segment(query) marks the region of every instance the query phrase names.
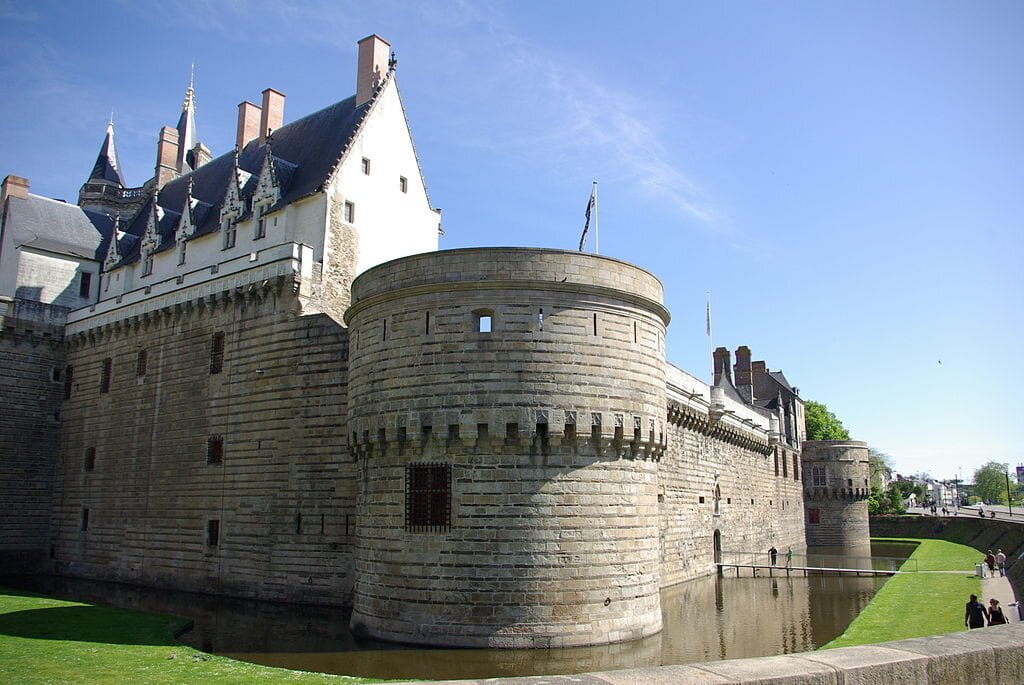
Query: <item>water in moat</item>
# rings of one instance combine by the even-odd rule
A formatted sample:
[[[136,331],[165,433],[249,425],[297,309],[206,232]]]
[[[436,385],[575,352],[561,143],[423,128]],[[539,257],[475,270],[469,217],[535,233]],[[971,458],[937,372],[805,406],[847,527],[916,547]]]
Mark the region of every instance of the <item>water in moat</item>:
[[[152,590],[130,586],[55,578],[36,580],[33,589],[79,600],[190,617],[195,626],[179,639],[198,649],[250,662],[294,669],[392,679],[440,679],[576,673],[782,654],[816,649],[840,634],[885,582],[885,577],[786,574],[782,571],[751,577],[749,569],[736,578],[735,572],[689,581],[662,591],[663,631],[638,641],[594,647],[539,650],[438,649],[411,647],[354,638],[347,628],[348,614],[340,609],[226,599],[206,595]],[[874,542],[871,552],[876,557],[907,558],[914,546]]]

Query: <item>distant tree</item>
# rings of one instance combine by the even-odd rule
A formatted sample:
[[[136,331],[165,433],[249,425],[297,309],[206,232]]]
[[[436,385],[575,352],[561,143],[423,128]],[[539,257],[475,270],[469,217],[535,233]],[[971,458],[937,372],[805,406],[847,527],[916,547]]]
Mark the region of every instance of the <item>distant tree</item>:
[[[869,467],[870,481],[871,485],[880,488],[882,483],[882,476],[885,472],[893,470],[893,460],[890,455],[874,448],[869,448]]]
[[[904,501],[901,491],[897,484],[893,482],[888,490],[883,492],[882,489],[876,486],[871,488],[871,492],[868,499],[869,514],[873,515],[898,514],[902,514],[906,512]]]
[[[1001,504],[1007,504],[1006,477],[1008,469],[1008,464],[990,461],[975,471],[974,476],[975,481],[974,494],[983,501]]]
[[[805,404],[805,421],[808,440],[850,440],[849,433],[842,423],[824,404],[809,400]]]
[[[904,502],[905,498],[902,494],[900,488],[896,487],[890,487],[887,493],[888,499],[887,505],[888,509],[886,513],[897,514],[901,514],[906,513],[906,508]]]

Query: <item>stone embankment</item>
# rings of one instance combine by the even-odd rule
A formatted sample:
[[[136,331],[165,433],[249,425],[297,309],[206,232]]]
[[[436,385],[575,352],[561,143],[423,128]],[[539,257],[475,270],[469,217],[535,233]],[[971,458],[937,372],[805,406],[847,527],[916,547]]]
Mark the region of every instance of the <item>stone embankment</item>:
[[[562,683],[578,685],[852,685],[861,683],[875,685],[972,685],[985,682],[1024,683],[1024,621],[1004,626],[863,646],[778,656],[574,675],[500,679],[448,681],[449,685],[468,685],[485,682],[489,684],[554,685]],[[980,550],[1002,548],[1013,561],[1008,574],[1015,587],[1019,588],[1024,577],[1024,560],[1018,559],[1024,552],[1024,526],[1008,521],[934,517],[886,517],[871,519],[871,536],[945,539]]]

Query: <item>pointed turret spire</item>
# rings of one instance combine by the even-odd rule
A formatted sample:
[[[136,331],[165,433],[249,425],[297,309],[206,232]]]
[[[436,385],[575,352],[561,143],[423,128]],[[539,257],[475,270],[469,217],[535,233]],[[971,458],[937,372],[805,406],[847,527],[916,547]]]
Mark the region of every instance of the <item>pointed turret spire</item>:
[[[88,180],[103,180],[118,183],[121,187],[125,187],[124,181],[114,142],[113,114],[111,117],[104,140]]]
[[[120,212],[116,212],[114,220],[109,243],[103,266],[103,271],[108,272],[114,268],[121,260],[121,254],[119,248],[118,242],[120,230]]]
[[[194,84],[194,62],[191,68],[189,85],[185,92],[181,115],[176,126],[179,136],[177,163],[177,169],[180,174],[185,174],[194,169],[196,165],[192,151],[197,142],[196,137]]]

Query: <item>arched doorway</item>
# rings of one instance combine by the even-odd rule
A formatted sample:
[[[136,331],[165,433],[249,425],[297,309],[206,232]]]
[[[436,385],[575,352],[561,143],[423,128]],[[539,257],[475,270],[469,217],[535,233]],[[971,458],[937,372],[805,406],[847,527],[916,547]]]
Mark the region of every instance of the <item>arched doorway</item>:
[[[722,561],[721,535],[720,531],[716,529],[713,534],[713,545],[714,563],[719,565]],[[721,568],[719,567],[717,572],[721,573]]]

